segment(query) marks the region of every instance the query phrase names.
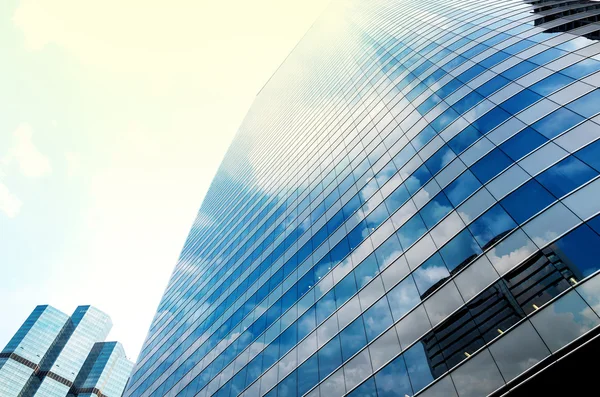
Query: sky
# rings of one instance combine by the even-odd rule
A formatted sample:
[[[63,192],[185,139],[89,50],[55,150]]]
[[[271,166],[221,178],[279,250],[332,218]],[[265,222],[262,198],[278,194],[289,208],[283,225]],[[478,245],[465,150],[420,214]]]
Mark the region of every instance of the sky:
[[[135,361],[174,265],[203,198],[227,148],[255,96],[327,4],[329,0],[237,0],[225,1],[183,0],[1,0],[0,5],[0,303],[0,348],[5,345],[37,304],[49,304],[71,315],[77,305],[91,304],[110,315],[114,325],[108,339],[121,341],[129,357]]]

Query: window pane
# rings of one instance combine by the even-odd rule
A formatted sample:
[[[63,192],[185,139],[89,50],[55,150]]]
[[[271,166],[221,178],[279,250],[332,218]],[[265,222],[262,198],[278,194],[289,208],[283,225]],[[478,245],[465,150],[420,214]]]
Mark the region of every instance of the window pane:
[[[500,149],[496,148],[485,156],[471,167],[471,170],[480,181],[480,182],[484,184],[486,183],[497,175],[503,170],[513,163]]]
[[[444,193],[440,193],[423,208],[420,212],[421,215],[427,228],[431,228],[441,219],[453,209],[452,205],[450,203],[446,197]]]
[[[471,172],[467,170],[447,187],[443,190],[452,204],[456,207],[466,198],[478,188],[482,185],[477,179]]]
[[[508,382],[523,372],[539,362],[550,354],[550,352],[532,326],[527,320],[491,345],[489,349],[501,372],[504,378]]]
[[[401,355],[386,366],[374,376],[378,397],[404,397],[407,395],[414,395],[412,390],[403,356]]]
[[[377,397],[377,393],[374,379],[375,378],[371,377],[361,385],[350,393],[349,392],[348,397]]]
[[[531,126],[533,128],[549,139],[553,138],[584,120],[581,116],[565,108],[559,108],[559,109],[538,121]]]
[[[429,365],[429,359],[424,348],[422,343],[417,343],[410,348],[410,349],[403,353],[403,356],[405,360],[407,369],[412,386],[415,391],[419,391],[435,379],[434,378]]]
[[[445,280],[450,276],[450,275],[440,255],[436,253],[418,268],[413,273],[414,280],[420,293],[421,299],[426,297]]]
[[[369,342],[375,339],[379,334],[393,323],[392,317],[386,296],[384,296],[364,313],[363,316],[367,338]]]
[[[340,343],[339,336],[337,336],[329,342],[319,350],[318,354],[319,366],[319,379],[324,379],[328,375],[334,371],[342,362],[341,348]]]
[[[418,291],[413,280],[412,276],[408,276],[408,277],[391,290],[386,296],[388,300],[394,320],[398,320],[403,316],[411,309],[421,302]]]
[[[591,179],[597,175],[598,173],[587,165],[573,156],[570,156],[556,164],[539,175],[535,178],[556,197],[562,197]]]
[[[520,224],[522,224],[532,216],[556,200],[555,198],[535,180],[531,180],[506,197],[501,202],[502,205],[513,218]]]
[[[547,141],[547,138],[546,138],[531,128],[526,128],[508,140],[499,147],[511,158],[515,161],[520,159],[527,154],[539,147]]]
[[[571,291],[537,313],[531,319],[532,323],[552,352],[555,352],[564,346],[598,325],[600,322],[599,318],[575,291]]]
[[[343,357],[344,361],[348,359],[367,344],[367,341],[362,317],[360,316],[344,329],[340,334]]]
[[[488,350],[484,349],[450,374],[460,397],[475,397],[486,396],[501,386],[505,383],[499,371]]]
[[[447,244],[443,248],[439,250],[450,272],[454,271],[454,269],[460,269],[465,266],[478,256],[482,252],[480,247],[473,238],[468,230],[464,230],[456,236]]]
[[[500,239],[507,234],[517,226],[513,220],[498,203],[469,226],[469,229],[481,247],[485,249]]]

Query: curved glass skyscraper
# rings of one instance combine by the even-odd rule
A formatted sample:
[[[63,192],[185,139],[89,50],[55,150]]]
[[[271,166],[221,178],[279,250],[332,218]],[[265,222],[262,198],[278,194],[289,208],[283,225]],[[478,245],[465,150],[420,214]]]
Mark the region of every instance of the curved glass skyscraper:
[[[600,216],[600,59],[600,3],[591,1],[455,0],[333,1],[256,97],[207,194],[158,309],[125,396],[287,397],[292,396],[483,396],[506,391],[597,336],[600,329]]]

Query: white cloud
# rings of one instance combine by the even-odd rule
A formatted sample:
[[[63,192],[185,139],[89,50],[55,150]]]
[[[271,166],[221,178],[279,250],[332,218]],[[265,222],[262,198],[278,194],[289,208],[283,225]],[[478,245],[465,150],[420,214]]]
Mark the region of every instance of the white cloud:
[[[32,129],[30,125],[26,123],[21,123],[14,132],[13,135],[15,143],[13,147],[9,152],[8,158],[16,160],[22,174],[28,177],[41,177],[51,172],[51,166],[47,157],[41,153],[32,140]]]
[[[18,197],[11,193],[7,187],[0,181],[0,210],[6,214],[9,218],[13,218],[19,214],[22,204]]]

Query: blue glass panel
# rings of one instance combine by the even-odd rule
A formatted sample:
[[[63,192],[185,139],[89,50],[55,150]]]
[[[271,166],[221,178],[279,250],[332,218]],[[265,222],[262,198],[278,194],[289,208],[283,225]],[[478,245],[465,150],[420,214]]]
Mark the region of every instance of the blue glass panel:
[[[549,76],[529,87],[529,89],[541,95],[546,96],[558,90],[571,83],[571,82],[575,80],[560,73],[556,73]]]
[[[501,202],[502,205],[518,224],[522,224],[532,216],[556,200],[555,198],[535,180],[531,180],[506,197]]]
[[[407,369],[412,386],[415,391],[419,391],[434,380],[434,378],[429,365],[429,360],[421,342],[414,345],[407,351],[403,353],[405,360]]]
[[[451,108],[447,108],[441,115],[439,115],[436,119],[432,121],[430,125],[435,131],[440,132],[444,129],[455,120],[458,118],[459,114]]]
[[[336,307],[335,299],[334,290],[332,289],[319,300],[316,304],[316,312],[317,324],[320,324],[322,322],[330,315],[335,311]]]
[[[342,350],[343,360],[346,361],[361,349],[367,344],[367,339],[362,316],[360,316],[344,329],[340,334],[340,338]]]
[[[407,312],[421,302],[419,294],[412,276],[409,276],[393,288],[387,295],[388,300],[394,320],[396,321],[403,317]]]
[[[510,57],[510,54],[506,52],[500,51],[499,51],[480,62],[481,65],[489,69]]]
[[[283,380],[280,382],[277,388],[277,397],[297,397],[297,374],[295,370]]]
[[[403,356],[401,355],[388,364],[374,376],[377,389],[377,393],[378,397],[404,397],[408,395],[411,396],[413,393]]]
[[[600,61],[595,60],[591,58],[587,58],[560,71],[562,74],[566,75],[575,79],[579,79],[596,71],[600,70]]]
[[[485,98],[477,92],[473,91],[455,103],[452,107],[454,110],[460,114],[462,114],[473,107]]]
[[[600,112],[600,89],[597,89],[568,104],[566,107],[575,112],[588,118],[591,118]]]
[[[581,116],[565,108],[559,108],[559,109],[541,119],[532,125],[533,128],[549,139],[553,138],[584,120]]]
[[[399,208],[409,199],[410,195],[404,184],[402,184],[393,192],[386,198],[385,203],[387,207],[390,214],[392,214]]]
[[[452,204],[456,207],[465,199],[481,186],[481,184],[473,174],[468,170],[467,170],[447,187],[443,190]]]
[[[456,156],[452,150],[446,144],[435,153],[435,154],[428,159],[425,163],[428,168],[432,174],[435,174],[452,161]]]
[[[425,165],[422,165],[405,181],[405,185],[411,195],[413,194],[423,186],[432,176],[430,172]]]
[[[335,289],[336,305],[338,308],[351,297],[357,292],[357,287],[354,272],[350,272],[347,276],[343,278],[340,282],[335,285]]]
[[[373,253],[365,259],[355,268],[353,272],[356,278],[356,281],[359,289],[368,283],[379,271],[378,263],[377,262],[375,253]]]
[[[498,148],[496,148],[489,153],[472,166],[471,170],[483,185],[486,183],[512,164],[511,160],[503,151]]]
[[[297,368],[298,380],[298,395],[302,395],[312,388],[315,385],[319,382],[319,364],[317,354],[315,354],[312,356],[301,365]]]
[[[570,156],[556,164],[539,175],[536,178],[544,187],[557,197],[562,197],[573,190],[595,177],[598,173],[587,165],[573,156]]]
[[[341,346],[340,343],[339,336],[336,336],[318,351],[319,369],[319,379],[321,380],[334,371],[342,362]]]
[[[552,250],[575,274],[578,280],[588,276],[600,269],[600,237],[595,233],[586,225],[582,225],[577,228],[551,245],[551,247],[557,246],[560,250]]]
[[[582,160],[595,169],[600,172],[600,139],[594,142],[576,152],[575,156]]]
[[[420,215],[416,214],[397,231],[397,235],[400,241],[401,246],[408,248],[420,237],[427,231],[427,229]]]
[[[430,126],[426,126],[411,142],[417,152],[419,150],[429,142],[436,135],[436,131]]]
[[[346,396],[348,397],[378,397],[374,379],[375,378],[371,377],[362,384]]]
[[[483,135],[473,126],[468,126],[447,143],[457,156],[458,155]]]
[[[528,73],[539,66],[531,62],[526,61],[522,61],[522,62],[516,65],[501,73],[502,75],[510,80],[515,80]]]
[[[479,130],[483,134],[487,133],[506,120],[512,116],[505,111],[498,107],[495,107],[487,113],[475,121],[473,122],[473,126]]]
[[[501,238],[517,226],[514,221],[499,204],[497,204],[490,209],[469,226],[469,229],[481,247],[485,248]]]
[[[428,290],[432,287],[436,288],[444,280],[450,276],[447,268],[440,255],[436,253],[418,268],[414,271],[413,276],[418,289],[422,297],[428,295]]]
[[[538,65],[542,65],[550,62],[566,54],[567,52],[554,48],[551,48],[538,54],[528,59],[529,61],[534,63]]]
[[[468,230],[463,230],[441,249],[439,251],[443,258],[450,272],[452,272],[456,269],[460,269],[470,262],[482,252],[482,251]]]
[[[548,139],[543,136],[534,130],[528,127],[511,138],[502,144],[500,147],[507,155],[515,161],[519,160],[524,156],[545,143]]]
[[[443,192],[435,196],[420,212],[425,224],[428,229],[433,227],[436,223],[452,210],[453,208],[451,204]]]
[[[487,82],[475,90],[485,97],[487,97],[505,86],[510,83],[510,80],[506,78],[501,75],[498,75]]]
[[[532,91],[525,89],[504,102],[500,106],[509,112],[514,115],[537,101],[542,98],[542,96]]]
[[[393,323],[392,317],[386,296],[383,296],[379,301],[369,308],[363,315],[364,324],[367,338],[370,343],[373,340],[382,332]]]

